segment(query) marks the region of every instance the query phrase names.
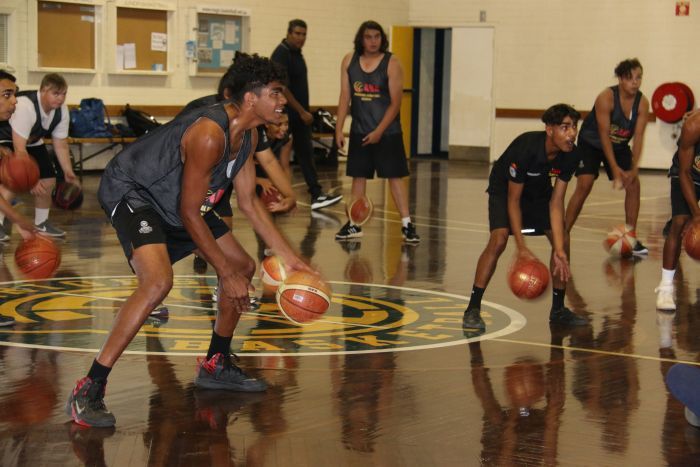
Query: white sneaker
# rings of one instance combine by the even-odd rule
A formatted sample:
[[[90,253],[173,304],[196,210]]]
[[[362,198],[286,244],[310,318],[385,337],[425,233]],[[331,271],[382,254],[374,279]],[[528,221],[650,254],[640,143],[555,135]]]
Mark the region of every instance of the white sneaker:
[[[676,311],[676,305],[674,299],[674,289],[673,285],[660,285],[655,289],[655,293],[657,293],[656,306],[657,310]]]

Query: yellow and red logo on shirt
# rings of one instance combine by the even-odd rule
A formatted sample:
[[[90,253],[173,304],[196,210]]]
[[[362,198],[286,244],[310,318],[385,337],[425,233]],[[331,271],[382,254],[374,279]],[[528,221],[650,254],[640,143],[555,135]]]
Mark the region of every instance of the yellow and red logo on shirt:
[[[509,169],[509,173],[512,178],[515,178],[517,175],[517,164],[515,163],[511,163]]]
[[[200,208],[200,213],[202,216],[211,211],[216,204],[221,200],[224,194],[225,190],[223,189],[218,189],[215,193],[210,190],[207,191],[207,195],[203,203]]]

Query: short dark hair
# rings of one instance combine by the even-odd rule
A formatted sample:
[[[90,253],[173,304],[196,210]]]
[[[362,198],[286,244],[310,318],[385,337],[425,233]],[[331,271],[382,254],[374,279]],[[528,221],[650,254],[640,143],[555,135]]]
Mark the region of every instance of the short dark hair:
[[[571,106],[567,104],[559,103],[548,108],[543,114],[541,118],[542,122],[546,125],[560,125],[566,117],[570,117],[576,124],[580,120],[581,114]]]
[[[389,44],[387,36],[380,24],[371,20],[369,20],[362,23],[359,28],[355,36],[354,43],[354,49],[356,54],[360,55],[364,52],[363,37],[366,30],[376,30],[380,32],[382,39],[382,43],[380,47],[380,52],[385,52],[388,50]]]
[[[266,57],[262,57],[257,54],[250,55],[245,53],[237,52],[234,59],[233,63],[229,68],[220,81],[218,92],[218,98],[223,99],[224,95],[224,91],[228,91],[231,100],[237,103],[241,102],[245,93],[252,91],[259,95],[259,90],[272,82],[276,81],[282,83],[286,83],[286,72],[280,65]]]
[[[0,69],[0,80],[8,80],[14,83],[16,82],[16,77],[7,71],[3,69]]]
[[[637,68],[644,70],[640,62],[637,58],[632,58],[630,59],[626,59],[622,61],[616,66],[614,70],[615,74],[618,78],[630,78],[633,70]]]
[[[308,30],[307,25],[307,24],[304,20],[300,19],[293,19],[289,21],[287,33],[291,33],[295,27],[300,27]]]
[[[47,88],[53,88],[60,91],[66,90],[69,87],[65,79],[62,75],[55,73],[49,73],[43,77],[40,86],[40,90],[43,90]]]

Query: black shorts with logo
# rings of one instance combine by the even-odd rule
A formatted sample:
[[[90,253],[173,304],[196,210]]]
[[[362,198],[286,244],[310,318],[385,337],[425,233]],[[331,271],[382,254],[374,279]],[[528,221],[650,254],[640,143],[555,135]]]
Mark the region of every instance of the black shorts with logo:
[[[379,178],[401,178],[409,175],[402,134],[396,133],[388,135],[384,134],[378,143],[362,146],[362,140],[366,135],[351,133],[350,138],[346,168],[346,176],[373,179],[375,172]]]
[[[534,199],[522,197],[521,200],[522,223],[523,233],[527,235],[542,235],[547,231],[551,230],[549,211],[549,199],[545,198]],[[489,200],[488,204],[489,212],[489,227],[490,231],[501,228],[507,228],[512,235],[508,213],[507,202],[507,194],[489,194]]]
[[[576,150],[578,153],[580,160],[579,164],[576,170],[576,177],[586,174],[592,175],[597,179],[599,175],[601,162],[603,164],[609,180],[613,180],[613,176],[607,160],[603,151],[585,142],[578,142]],[[614,151],[615,160],[617,164],[622,170],[627,171],[631,169],[632,165],[632,154],[629,146],[625,146],[624,148]]]
[[[112,217],[112,223],[127,259],[131,260],[134,250],[141,246],[151,244],[166,244],[171,264],[176,262],[192,253],[197,247],[185,228],[171,226],[165,223],[157,212],[150,208],[145,208],[134,211],[123,200],[117,207]],[[215,238],[219,238],[229,232],[228,226],[211,210],[203,218]]]
[[[691,211],[683,195],[680,184],[679,178],[675,177],[671,177],[671,199],[672,217],[677,216],[691,216]],[[700,187],[695,183],[695,193],[697,198],[700,199]]]

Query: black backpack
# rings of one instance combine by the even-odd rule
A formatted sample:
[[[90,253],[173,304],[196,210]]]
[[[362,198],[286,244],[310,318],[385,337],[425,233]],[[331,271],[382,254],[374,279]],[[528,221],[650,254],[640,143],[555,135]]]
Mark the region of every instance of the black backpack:
[[[141,136],[162,125],[158,122],[154,117],[143,111],[137,109],[131,108],[129,104],[127,104],[123,112],[123,114],[129,126],[137,137]]]

